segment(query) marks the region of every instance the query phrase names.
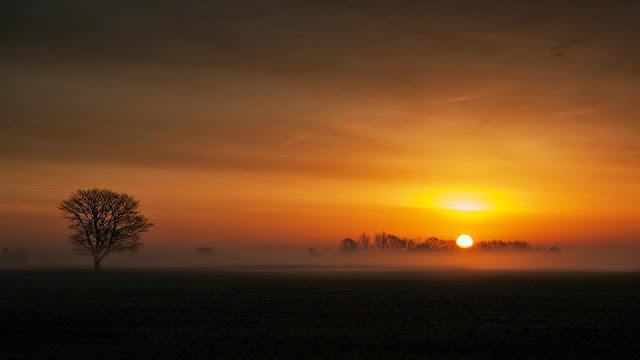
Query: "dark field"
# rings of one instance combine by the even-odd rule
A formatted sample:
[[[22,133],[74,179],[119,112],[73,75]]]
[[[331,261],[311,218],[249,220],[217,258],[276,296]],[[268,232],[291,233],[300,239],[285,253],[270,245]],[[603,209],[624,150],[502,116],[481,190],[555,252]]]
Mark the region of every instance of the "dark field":
[[[0,338],[0,358],[194,358],[288,358],[292,357],[371,358],[640,358],[640,274],[520,273],[436,272],[301,272],[271,269],[267,272],[179,271],[107,271],[97,274],[87,271],[48,271],[0,272],[0,322],[4,334]]]

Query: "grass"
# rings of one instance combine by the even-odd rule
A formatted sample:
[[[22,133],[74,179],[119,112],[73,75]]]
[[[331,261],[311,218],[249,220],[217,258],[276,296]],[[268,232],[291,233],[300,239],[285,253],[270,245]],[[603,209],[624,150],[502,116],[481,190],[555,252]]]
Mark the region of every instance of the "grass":
[[[264,271],[107,271],[97,274],[90,271],[0,271],[0,321],[4,334],[0,339],[0,358],[217,358],[519,358],[637,358],[640,351],[640,274],[568,273],[424,272],[303,271],[271,269]]]

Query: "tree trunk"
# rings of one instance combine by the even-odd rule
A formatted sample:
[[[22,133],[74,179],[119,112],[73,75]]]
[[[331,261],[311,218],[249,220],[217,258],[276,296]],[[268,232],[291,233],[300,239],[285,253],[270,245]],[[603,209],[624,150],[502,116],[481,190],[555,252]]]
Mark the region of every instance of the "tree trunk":
[[[99,258],[95,257],[94,260],[94,270],[96,271],[100,271],[101,269],[101,260]]]

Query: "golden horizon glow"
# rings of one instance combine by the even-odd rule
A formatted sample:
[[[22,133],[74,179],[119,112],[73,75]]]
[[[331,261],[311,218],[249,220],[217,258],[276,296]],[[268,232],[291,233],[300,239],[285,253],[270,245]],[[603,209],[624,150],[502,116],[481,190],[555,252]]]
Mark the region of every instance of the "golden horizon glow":
[[[453,210],[469,212],[480,211],[485,211],[488,209],[487,205],[470,201],[452,201],[445,206],[446,209]]]
[[[467,234],[461,234],[456,240],[456,245],[460,248],[465,249],[469,248],[474,245],[473,244],[474,242],[471,236]]]
[[[496,211],[513,211],[515,207],[510,199],[514,197],[505,194],[498,190],[471,185],[457,185],[453,184],[446,187],[435,187],[428,190],[420,192],[418,196],[414,196],[416,202],[419,207],[455,211],[465,213]]]

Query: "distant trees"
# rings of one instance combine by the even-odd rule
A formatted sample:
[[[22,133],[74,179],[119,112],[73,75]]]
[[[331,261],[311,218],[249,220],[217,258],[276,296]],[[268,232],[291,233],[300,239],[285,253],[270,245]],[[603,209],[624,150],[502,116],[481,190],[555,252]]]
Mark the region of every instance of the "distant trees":
[[[358,239],[358,244],[360,248],[362,251],[367,252],[369,248],[370,241],[370,237],[365,233],[361,233]]]
[[[425,240],[407,238],[383,232],[378,232],[373,235],[373,245],[378,253],[416,252],[429,251],[449,251],[458,249],[454,240],[445,240],[434,237],[429,237]],[[473,246],[477,251],[498,251],[502,250],[519,251],[529,251],[536,250],[557,252],[560,250],[555,246],[550,248],[542,247],[532,247],[529,243],[522,241],[509,241],[494,240],[479,242]],[[340,251],[343,253],[348,253],[367,252],[370,246],[370,238],[366,233],[362,233],[358,238],[357,242],[349,238],[343,239],[340,243]]]
[[[387,244],[386,243],[386,235],[383,231],[382,233],[375,233],[374,238],[375,246],[378,252],[383,252],[386,248]]]
[[[346,238],[341,241],[340,247],[340,251],[343,253],[353,253],[357,252],[358,248],[358,246],[357,242],[350,238]]]
[[[408,251],[416,246],[416,241],[411,239],[405,238],[401,238],[393,234],[389,234],[384,232],[381,232],[374,234],[374,240],[375,246],[378,252],[383,253],[387,252]]]
[[[373,246],[378,253],[397,252],[405,252],[416,248],[417,243],[414,239],[402,238],[393,234],[389,234],[384,232],[380,232],[373,235],[373,244],[371,244],[371,237],[365,233],[360,234],[357,241],[350,238],[346,238],[341,241],[339,249],[341,253],[354,253],[361,252],[366,253]]]
[[[477,243],[476,247],[481,250],[510,250],[527,251],[534,250],[529,243],[522,241],[510,241],[492,240],[490,241],[485,241]]]
[[[371,247],[375,248],[378,253],[395,252],[405,252],[417,248],[418,244],[415,240],[407,238],[402,238],[393,234],[389,234],[384,232],[380,232],[373,235],[373,244],[371,241],[371,237],[365,233],[360,234],[357,242],[349,238],[341,240],[340,251],[344,253],[367,252]]]
[[[437,250],[439,251],[452,249],[453,245],[453,241],[448,241],[442,240],[436,237],[429,237],[424,241],[417,244],[416,247],[417,250]]]
[[[311,257],[317,257],[319,255],[317,251],[313,248],[309,248],[307,252],[307,254]]]
[[[58,207],[63,213],[65,218],[70,221],[69,228],[72,232],[69,241],[75,251],[93,256],[95,270],[100,270],[102,261],[108,254],[116,252],[135,251],[142,246],[140,240],[141,234],[149,230],[153,225],[140,213],[138,201],[128,194],[115,192],[108,190],[95,188],[87,190],[79,190],[71,195],[68,199],[62,201]]]
[[[541,246],[533,246],[527,242],[523,241],[512,241],[493,240],[487,241],[478,242],[475,246],[478,250],[483,251],[541,251],[558,252],[561,250],[556,246],[549,247]]]

